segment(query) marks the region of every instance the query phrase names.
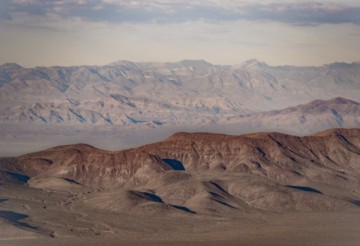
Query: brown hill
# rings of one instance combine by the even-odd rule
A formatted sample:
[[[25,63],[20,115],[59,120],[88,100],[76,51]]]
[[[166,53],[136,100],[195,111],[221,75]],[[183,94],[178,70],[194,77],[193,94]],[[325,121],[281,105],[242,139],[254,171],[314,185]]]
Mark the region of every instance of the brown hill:
[[[1,182],[9,182],[14,179],[19,179],[33,187],[48,190],[74,190],[82,187],[101,189],[101,194],[90,195],[82,202],[87,206],[97,209],[108,209],[115,211],[150,212],[168,210],[189,213],[231,214],[235,212],[255,211],[261,209],[277,211],[292,210],[335,210],[355,207],[360,196],[360,129],[335,129],[305,137],[292,136],[278,133],[261,133],[238,136],[204,133],[178,133],[164,141],[129,150],[114,152],[102,150],[83,144],[60,146],[15,158],[0,158]]]

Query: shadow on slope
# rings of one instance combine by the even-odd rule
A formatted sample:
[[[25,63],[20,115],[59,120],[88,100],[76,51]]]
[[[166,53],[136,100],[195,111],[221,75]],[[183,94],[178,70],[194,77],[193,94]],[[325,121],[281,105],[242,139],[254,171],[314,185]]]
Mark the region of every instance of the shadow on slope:
[[[4,218],[12,223],[17,226],[29,229],[36,230],[39,228],[35,227],[34,227],[30,225],[27,223],[19,221],[20,220],[27,218],[28,218],[28,215],[17,213],[10,211],[2,211],[4,210],[0,211],[0,217]]]
[[[13,172],[5,171],[0,171],[0,181],[4,182],[5,183],[12,183],[21,184],[28,183],[26,182],[30,179],[28,176]]]
[[[181,171],[185,171],[185,167],[183,166],[182,162],[179,161],[175,159],[162,159],[162,161],[163,161],[167,164],[174,170]]]
[[[353,203],[355,205],[360,207],[360,200],[352,200],[351,203]]]
[[[313,188],[304,186],[297,186],[291,185],[287,185],[287,187],[294,189],[300,190],[303,191],[310,192],[314,193],[323,194],[322,192]]]

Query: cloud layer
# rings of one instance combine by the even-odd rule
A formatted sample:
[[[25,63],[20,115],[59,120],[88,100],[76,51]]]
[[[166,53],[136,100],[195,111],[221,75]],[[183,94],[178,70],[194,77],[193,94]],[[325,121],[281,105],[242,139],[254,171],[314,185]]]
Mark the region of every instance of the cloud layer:
[[[339,61],[350,61],[359,60],[360,26],[360,0],[195,0],[189,1],[179,0],[7,0],[0,1],[0,63],[16,62],[26,66],[47,65],[105,64],[121,59],[136,61],[175,61],[185,59],[204,59],[215,64],[235,64],[248,59],[256,58],[274,65],[288,64],[297,65],[317,65]]]
[[[85,21],[95,22],[120,23],[174,23],[201,20],[211,22],[222,22],[239,20],[262,21],[270,21],[298,25],[342,24],[345,23],[360,25],[360,4],[342,3],[306,2],[298,1],[275,3],[271,1],[265,1],[265,3],[234,1],[230,0],[220,1],[214,0],[202,1],[198,0],[189,2],[180,0],[135,0],[129,1],[117,0],[14,0],[0,3],[0,19],[11,21],[15,21],[20,16],[28,16],[27,20],[32,18],[39,19],[59,20],[76,18]]]

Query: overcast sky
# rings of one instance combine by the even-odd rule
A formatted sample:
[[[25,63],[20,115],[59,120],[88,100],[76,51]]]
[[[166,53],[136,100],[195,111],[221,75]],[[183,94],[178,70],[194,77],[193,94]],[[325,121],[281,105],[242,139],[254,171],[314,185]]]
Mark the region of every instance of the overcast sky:
[[[360,0],[350,0],[319,1],[313,0],[300,1],[290,0],[279,1],[265,0],[195,0],[191,1],[179,0],[65,0],[0,0],[0,63],[15,62],[26,67],[58,65],[104,65],[118,60],[145,61],[177,61],[185,59],[203,59],[214,64],[238,64],[246,60],[254,58],[272,65],[320,65],[337,61],[350,62],[360,60]]]

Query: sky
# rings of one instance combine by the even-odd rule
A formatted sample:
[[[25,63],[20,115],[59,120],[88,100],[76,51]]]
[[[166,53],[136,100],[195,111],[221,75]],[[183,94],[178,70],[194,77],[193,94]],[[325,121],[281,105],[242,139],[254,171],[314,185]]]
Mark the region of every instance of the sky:
[[[360,0],[337,0],[329,1],[307,0],[286,0],[282,1],[262,0],[148,0],[0,0],[0,64],[14,62],[26,67],[44,66],[103,65],[120,60],[128,60],[136,62],[174,62],[186,59],[202,59],[214,64],[239,64],[251,58],[273,65],[317,66],[334,62],[351,62],[360,60]]]

